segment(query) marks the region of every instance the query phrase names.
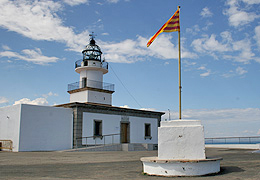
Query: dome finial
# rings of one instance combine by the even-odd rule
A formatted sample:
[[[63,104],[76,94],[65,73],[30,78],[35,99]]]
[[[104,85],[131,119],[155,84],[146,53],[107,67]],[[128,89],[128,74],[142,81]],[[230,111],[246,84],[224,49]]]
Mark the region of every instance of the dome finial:
[[[93,31],[92,34],[89,34],[90,38],[90,45],[95,45],[95,40],[94,39],[96,35],[95,35]]]

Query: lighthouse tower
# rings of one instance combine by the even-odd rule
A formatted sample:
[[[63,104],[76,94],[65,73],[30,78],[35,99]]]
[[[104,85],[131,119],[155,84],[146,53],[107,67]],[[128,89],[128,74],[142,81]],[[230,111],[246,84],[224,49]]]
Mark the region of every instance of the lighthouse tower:
[[[110,105],[112,104],[112,93],[114,93],[114,84],[104,83],[103,80],[103,75],[108,73],[108,63],[102,60],[102,52],[100,48],[96,43],[94,39],[94,35],[93,32],[90,36],[90,41],[89,43],[82,52],[84,58],[75,62],[75,71],[80,74],[80,78],[79,82],[73,83],[68,85],[68,92],[70,95],[70,102],[93,103],[103,104]]]

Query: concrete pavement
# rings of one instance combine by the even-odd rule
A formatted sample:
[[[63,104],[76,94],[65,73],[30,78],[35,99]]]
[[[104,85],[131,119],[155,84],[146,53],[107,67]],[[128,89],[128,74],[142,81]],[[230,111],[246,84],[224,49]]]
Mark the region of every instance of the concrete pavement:
[[[0,179],[14,179],[18,180],[22,179],[37,180],[45,180],[50,179],[54,180],[67,179],[75,179],[79,180],[84,179],[102,179],[106,180],[129,179],[163,179],[186,180],[194,179],[211,180],[236,180],[242,179],[253,180],[260,180],[260,153],[252,153],[253,150],[225,149],[207,148],[206,151],[207,156],[216,157],[223,157],[221,164],[221,172],[215,175],[196,177],[178,177],[170,178],[142,175],[142,164],[140,160],[141,157],[157,156],[157,151],[132,151],[126,152],[122,151],[90,152],[20,152],[16,153],[6,152],[0,152]]]

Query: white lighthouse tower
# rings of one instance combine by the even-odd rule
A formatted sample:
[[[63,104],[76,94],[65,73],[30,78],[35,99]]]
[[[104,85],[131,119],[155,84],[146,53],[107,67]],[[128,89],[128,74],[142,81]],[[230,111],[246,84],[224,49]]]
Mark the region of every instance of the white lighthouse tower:
[[[101,59],[102,57],[102,52],[99,46],[95,43],[93,32],[90,36],[90,42],[85,48],[82,52],[83,56],[83,60],[79,60],[75,62],[75,71],[80,74],[80,78],[79,82],[73,83],[68,85],[68,92],[70,95],[70,102],[92,103],[112,105],[112,94],[114,91],[114,84],[104,83],[103,80],[103,75],[108,73],[108,63]]]

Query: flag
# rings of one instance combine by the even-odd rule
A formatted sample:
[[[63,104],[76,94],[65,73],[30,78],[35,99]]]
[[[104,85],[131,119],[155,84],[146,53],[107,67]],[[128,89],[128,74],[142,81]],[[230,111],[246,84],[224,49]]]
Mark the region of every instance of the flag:
[[[160,33],[165,32],[169,32],[180,31],[179,15],[179,7],[178,9],[170,19],[165,23],[153,37],[148,41],[147,46],[148,48],[150,45]]]

